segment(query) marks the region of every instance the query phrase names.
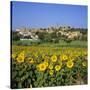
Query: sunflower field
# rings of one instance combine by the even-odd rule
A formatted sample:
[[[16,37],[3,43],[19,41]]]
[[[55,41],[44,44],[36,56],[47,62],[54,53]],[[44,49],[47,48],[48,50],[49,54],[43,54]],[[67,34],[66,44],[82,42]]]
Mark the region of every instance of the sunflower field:
[[[59,86],[74,85],[80,85],[87,84],[87,69],[88,65],[87,58],[87,50],[86,48],[82,48],[66,47],[50,47],[32,46],[14,46],[16,45],[12,46],[11,66],[11,84],[12,88],[26,88],[43,87]]]

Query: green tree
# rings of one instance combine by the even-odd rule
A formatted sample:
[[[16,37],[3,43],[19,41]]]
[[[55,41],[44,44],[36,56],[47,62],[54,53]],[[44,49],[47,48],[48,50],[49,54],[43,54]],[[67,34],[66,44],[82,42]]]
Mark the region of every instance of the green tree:
[[[12,31],[12,40],[15,41],[20,40],[20,34],[19,36],[18,32],[14,31]]]

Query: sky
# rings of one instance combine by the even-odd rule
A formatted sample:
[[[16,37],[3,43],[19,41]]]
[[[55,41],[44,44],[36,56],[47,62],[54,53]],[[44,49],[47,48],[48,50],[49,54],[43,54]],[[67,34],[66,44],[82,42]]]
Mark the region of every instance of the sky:
[[[14,30],[18,28],[43,28],[53,26],[59,25],[62,26],[69,26],[77,28],[85,28],[89,27],[87,25],[87,6],[75,5],[59,4],[55,4],[41,3],[25,2],[12,1],[11,6],[11,11],[12,29]]]

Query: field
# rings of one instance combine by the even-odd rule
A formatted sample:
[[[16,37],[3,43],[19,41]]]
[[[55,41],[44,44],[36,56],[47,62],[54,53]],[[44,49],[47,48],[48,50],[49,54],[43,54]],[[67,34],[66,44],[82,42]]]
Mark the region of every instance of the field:
[[[32,46],[33,45],[34,46],[39,45],[37,46],[48,47],[82,47],[87,48],[87,41],[74,40],[69,43],[67,43],[67,42],[63,40],[59,40],[59,43],[55,43],[51,42],[53,43],[49,42],[44,42],[37,40],[39,41],[35,40],[31,41],[33,40],[27,40],[19,41],[21,40],[17,41],[13,41],[14,46],[15,45],[24,46]]]
[[[12,70],[11,68],[12,74],[11,80],[12,84],[12,88],[24,88],[41,87],[58,86],[75,85],[80,85],[87,84],[87,66],[88,68],[87,59],[87,50],[86,46],[82,47],[83,46],[79,47],[78,46],[74,47],[72,44],[72,47],[60,47],[59,44],[41,44],[39,45],[34,45],[24,46],[12,45],[12,58],[11,56],[12,64]]]
[[[80,85],[84,85],[88,84],[88,35],[87,14],[87,6],[72,5],[60,4],[62,5],[56,4],[45,3],[21,2],[12,2],[11,5],[11,23],[11,32],[10,30],[11,36],[11,85],[10,85],[12,89],[33,88],[51,87],[58,86],[67,86]]]

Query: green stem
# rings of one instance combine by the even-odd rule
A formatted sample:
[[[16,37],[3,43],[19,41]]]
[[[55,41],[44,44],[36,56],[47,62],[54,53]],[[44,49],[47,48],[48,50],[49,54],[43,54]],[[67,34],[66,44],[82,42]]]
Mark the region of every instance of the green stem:
[[[18,84],[18,88],[22,88],[22,83],[20,81]]]

